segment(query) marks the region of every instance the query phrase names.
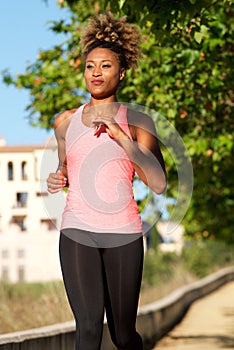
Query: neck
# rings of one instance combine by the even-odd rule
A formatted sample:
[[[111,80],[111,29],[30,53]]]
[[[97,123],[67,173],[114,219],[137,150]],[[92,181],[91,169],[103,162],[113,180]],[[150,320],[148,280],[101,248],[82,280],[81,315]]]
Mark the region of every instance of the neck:
[[[98,99],[91,98],[90,102],[86,104],[85,109],[82,114],[86,114],[86,120],[88,115],[92,110],[92,114],[93,114],[95,110],[95,114],[98,115],[106,115],[104,114],[111,115],[116,115],[117,112],[119,108],[119,104],[116,98],[115,96],[115,98],[111,98],[96,100]]]
[[[89,104],[89,106],[92,106],[100,104],[114,103],[118,102],[117,101],[116,95],[114,95],[107,98],[101,99],[96,99],[93,97],[91,97]]]

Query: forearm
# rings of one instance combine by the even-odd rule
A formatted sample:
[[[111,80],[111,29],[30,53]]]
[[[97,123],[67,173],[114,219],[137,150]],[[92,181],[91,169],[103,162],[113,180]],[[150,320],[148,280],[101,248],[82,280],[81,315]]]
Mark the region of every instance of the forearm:
[[[165,190],[166,186],[166,176],[165,171],[159,161],[152,152],[144,148],[144,150],[141,150],[137,142],[130,140],[128,136],[124,135],[118,142],[122,147],[134,165],[135,170],[138,175],[143,182],[156,193],[160,194]]]
[[[66,164],[62,163],[59,163],[58,167],[57,168],[56,172],[61,171],[65,178],[68,178],[67,172],[67,168]]]

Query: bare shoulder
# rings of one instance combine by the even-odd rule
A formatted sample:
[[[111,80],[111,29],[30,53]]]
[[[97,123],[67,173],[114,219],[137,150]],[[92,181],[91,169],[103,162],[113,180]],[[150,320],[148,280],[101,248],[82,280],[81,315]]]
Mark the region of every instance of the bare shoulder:
[[[57,115],[56,116],[54,120],[54,129],[57,137],[64,137],[65,134],[68,126],[73,115],[76,112],[77,108],[73,108],[73,109],[63,111]]]
[[[54,128],[60,127],[62,124],[67,122],[71,119],[72,115],[76,112],[77,108],[72,108],[74,109],[66,110],[60,113],[55,117],[54,122]]]
[[[143,131],[146,131],[156,136],[155,124],[154,123],[153,119],[147,114],[143,113],[139,111],[131,110],[133,109],[128,109],[128,121],[131,132],[133,131],[134,134],[137,135]]]

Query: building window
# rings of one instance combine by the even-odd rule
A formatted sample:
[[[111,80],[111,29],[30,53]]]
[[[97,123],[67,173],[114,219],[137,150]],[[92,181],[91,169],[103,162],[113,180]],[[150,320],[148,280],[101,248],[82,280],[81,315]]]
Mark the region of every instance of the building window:
[[[17,207],[20,207],[25,208],[27,206],[27,202],[28,194],[27,192],[17,192],[16,195],[16,199]]]
[[[47,197],[48,196],[48,192],[36,192],[36,196],[39,197]]]
[[[24,160],[21,164],[21,179],[23,180],[27,180],[28,178],[26,170],[27,162],[25,161]]]
[[[2,266],[1,273],[1,279],[5,281],[9,280],[9,274],[8,267],[6,266]]]
[[[26,216],[13,216],[11,222],[13,224],[17,224],[15,225],[19,226],[21,231],[25,231],[26,229],[25,224],[25,220]]]
[[[20,265],[18,268],[18,280],[19,282],[23,282],[25,279],[25,270],[24,266]]]
[[[24,258],[25,256],[25,251],[23,249],[19,249],[17,252],[17,257],[20,258]]]
[[[8,162],[8,180],[11,181],[13,180],[13,163],[12,162]]]
[[[2,249],[1,256],[4,260],[5,259],[9,257],[9,251],[5,249],[3,251]]]
[[[46,226],[48,231],[56,230],[56,223],[57,223],[56,219],[41,219],[41,224]]]

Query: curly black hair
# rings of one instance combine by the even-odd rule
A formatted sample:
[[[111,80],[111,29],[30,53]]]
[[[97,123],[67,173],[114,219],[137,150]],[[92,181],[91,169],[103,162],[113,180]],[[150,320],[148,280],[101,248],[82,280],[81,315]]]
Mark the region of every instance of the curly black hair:
[[[121,67],[128,69],[132,67],[136,67],[141,53],[139,44],[140,44],[141,35],[139,30],[136,25],[132,24],[126,22],[126,16],[119,18],[115,18],[111,12],[109,11],[98,15],[89,19],[89,22],[83,35],[81,38],[82,53],[85,60],[88,54],[95,48],[99,47],[103,48],[107,48],[113,51],[118,55]]]

